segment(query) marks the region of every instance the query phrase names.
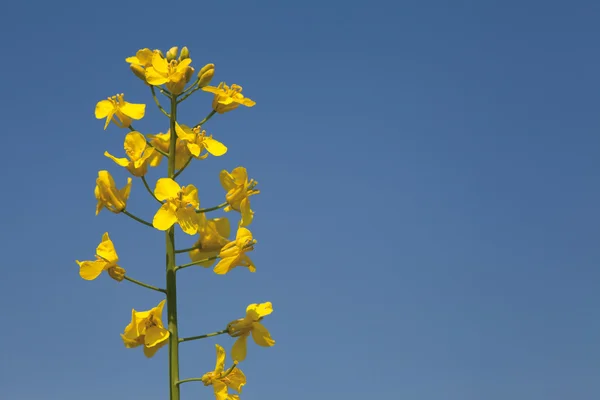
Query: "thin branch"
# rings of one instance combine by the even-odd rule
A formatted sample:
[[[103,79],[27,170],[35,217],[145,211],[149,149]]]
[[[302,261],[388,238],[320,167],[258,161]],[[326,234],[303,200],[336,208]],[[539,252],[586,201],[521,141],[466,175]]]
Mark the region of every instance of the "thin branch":
[[[124,279],[129,281],[140,286],[153,290],[166,294],[168,292],[164,289],[163,289],[147,284],[144,283],[134,279],[127,276],[124,276]]]
[[[146,221],[130,213],[125,210],[122,210],[121,212],[126,215],[135,220],[143,224],[153,228],[154,227],[153,224]]]
[[[156,197],[151,189],[148,184],[145,178],[145,176],[142,176],[141,178],[145,187],[150,194],[155,200],[161,204],[163,204],[163,202],[162,202]]]
[[[207,208],[196,210],[196,213],[204,213],[217,210],[226,207],[228,204],[228,202],[225,202],[211,208]]]
[[[169,118],[170,118],[170,114],[166,112],[162,106],[161,105],[156,95],[155,91],[154,86],[150,85],[150,87],[152,94],[154,100],[157,106],[163,114]]]
[[[185,264],[178,266],[175,267],[175,271],[177,271],[180,269],[186,268],[192,266],[193,266],[206,262],[210,261],[215,260],[220,257],[217,256],[213,256],[208,258],[197,261],[192,262],[187,264]]]
[[[224,330],[215,332],[213,332],[208,334],[197,336],[183,338],[179,338],[179,342],[181,343],[182,342],[195,340],[212,337],[223,334],[228,333],[227,329]]]

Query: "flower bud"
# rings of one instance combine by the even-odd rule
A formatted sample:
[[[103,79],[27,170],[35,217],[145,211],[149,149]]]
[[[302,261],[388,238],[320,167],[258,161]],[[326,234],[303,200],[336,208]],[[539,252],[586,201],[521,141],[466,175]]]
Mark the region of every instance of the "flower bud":
[[[186,83],[188,83],[194,74],[195,71],[193,67],[187,67],[185,75]]]
[[[201,87],[207,86],[211,81],[214,75],[215,69],[215,68],[214,64],[207,64],[199,71],[198,76],[199,81],[198,86]]]
[[[185,45],[181,50],[179,58],[179,61],[181,61],[190,57],[190,54],[188,49]]]
[[[117,281],[121,282],[124,278],[126,272],[122,267],[118,266],[114,266],[109,268],[108,267],[107,273],[108,271],[109,276]]]
[[[163,53],[160,49],[155,49],[154,52],[157,52],[162,58],[166,58],[165,57]]]
[[[176,46],[171,48],[167,51],[166,56],[167,61],[171,61],[175,59],[177,56],[178,51],[178,47]]]
[[[141,66],[136,64],[132,64],[131,63],[130,68],[135,75],[139,78],[145,82],[146,82],[145,71],[145,69]]]

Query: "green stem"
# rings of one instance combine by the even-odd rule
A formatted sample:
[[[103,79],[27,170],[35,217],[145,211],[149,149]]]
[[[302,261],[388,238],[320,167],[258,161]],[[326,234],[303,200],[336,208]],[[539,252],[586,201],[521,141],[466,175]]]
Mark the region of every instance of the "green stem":
[[[194,246],[194,247],[182,249],[180,250],[175,250],[175,252],[176,254],[188,252],[194,250],[203,248],[200,246]]]
[[[160,292],[165,293],[166,295],[167,291],[164,289],[163,289],[147,284],[144,283],[134,279],[127,276],[124,276],[124,279],[143,287],[154,290]]]
[[[181,269],[196,265],[206,262],[210,261],[215,260],[219,257],[217,256],[213,256],[208,258],[182,265],[178,266],[175,267],[175,271],[177,271]]]
[[[159,200],[158,200],[149,186],[145,178],[145,176],[142,176],[141,178],[145,187],[150,194],[155,200],[161,204],[164,204]]]
[[[158,87],[159,91],[164,95],[169,98],[172,98],[172,93],[165,89],[161,87]]]
[[[182,342],[196,340],[200,339],[207,338],[223,334],[228,333],[227,329],[224,330],[215,332],[203,335],[190,337],[182,338],[179,339],[180,344]]]
[[[197,87],[198,83],[199,83],[199,79],[197,78],[192,85],[188,86],[183,92],[178,95],[179,96],[187,94],[189,91]]]
[[[179,171],[178,171],[174,174],[173,179],[174,179],[181,174],[190,163],[193,157],[191,155],[189,158]]]
[[[135,220],[145,225],[150,227],[154,227],[152,223],[150,223],[130,213],[125,210],[122,210],[121,212],[126,215]]]
[[[178,101],[178,103],[180,103],[182,102],[190,96],[195,92],[201,89],[199,88],[201,87],[197,87],[195,88],[186,94],[181,98]]]
[[[177,304],[176,269],[175,260],[175,238],[174,225],[166,231],[166,275],[167,299],[168,329],[170,333],[169,342],[169,360],[170,400],[180,400],[180,392],[177,383],[179,380],[179,368],[178,349],[179,339],[178,335]],[[177,114],[177,102],[175,97],[171,97],[170,122],[170,129],[171,133],[170,138],[168,166],[168,177],[173,179],[175,172],[175,156],[177,135],[174,134]]]
[[[212,116],[216,114],[216,111],[214,110],[212,110],[204,119],[194,126],[194,128],[201,126],[203,124],[209,120]]]
[[[202,381],[202,378],[188,378],[186,379],[180,380],[174,383],[176,384],[174,385],[178,385],[177,386],[183,383],[195,381]]]
[[[204,213],[220,209],[226,207],[228,203],[226,202],[225,202],[210,208],[200,209],[195,212],[197,213]]]
[[[169,112],[168,114],[161,105],[156,95],[155,91],[154,86],[151,85],[150,87],[152,94],[154,100],[157,106],[163,114],[169,118],[170,118]]]

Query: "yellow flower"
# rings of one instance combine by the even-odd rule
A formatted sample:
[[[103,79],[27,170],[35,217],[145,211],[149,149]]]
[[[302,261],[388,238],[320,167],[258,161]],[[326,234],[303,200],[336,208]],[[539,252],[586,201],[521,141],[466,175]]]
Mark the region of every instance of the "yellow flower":
[[[140,177],[146,174],[149,163],[149,159],[155,151],[152,147],[148,146],[145,138],[140,132],[133,131],[126,135],[124,143],[124,148],[129,160],[126,158],[116,158],[106,151],[104,155],[112,160],[119,165],[126,168],[132,175]]]
[[[252,233],[247,228],[239,227],[236,236],[236,240],[226,244],[219,253],[220,260],[214,268],[214,272],[217,274],[226,274],[237,266],[249,267],[250,272],[255,272],[256,269],[250,258],[245,253],[252,250],[257,241],[252,237]]]
[[[160,53],[156,52],[152,54],[152,64],[145,69],[146,79],[149,84],[155,86],[166,84],[167,89],[174,95],[180,94],[183,90],[186,83],[191,75],[191,71],[193,71],[190,66],[191,62],[191,58],[187,58],[180,61],[176,60],[167,61]]]
[[[156,213],[153,220],[153,226],[157,229],[165,231],[169,229],[173,224],[178,223],[184,232],[188,234],[193,235],[197,233],[199,226],[198,214],[194,211],[199,208],[198,192],[195,186],[191,185],[182,187],[176,182],[169,178],[161,178],[157,181],[154,194],[159,201],[166,201]]]
[[[223,82],[221,82],[218,87],[210,86],[204,86],[201,90],[211,93],[215,95],[213,100],[212,109],[221,114],[232,110],[238,107],[240,104],[248,107],[252,107],[256,104],[253,100],[246,98],[241,94],[242,90],[241,86],[234,84],[230,87]]]
[[[246,383],[246,378],[242,371],[237,368],[237,364],[235,362],[233,368],[226,371],[224,369],[225,359],[226,355],[223,347],[217,344],[216,349],[217,356],[216,359],[216,365],[214,370],[203,375],[201,379],[205,386],[209,386],[212,385],[215,394],[216,400],[228,400],[234,398],[238,398],[237,395],[228,395],[228,388],[236,391],[241,394],[242,388]]]
[[[194,262],[212,257],[218,255],[223,246],[229,242],[228,237],[230,234],[230,225],[227,218],[216,218],[207,221],[205,216],[203,213],[199,215],[199,225],[200,227],[198,231],[199,237],[198,241],[193,245],[200,248],[190,251],[189,254],[190,258]],[[197,265],[205,267],[211,267],[217,260],[212,260]]]
[[[162,320],[162,313],[166,300],[163,300],[155,307],[150,310],[138,312],[133,308],[131,321],[127,326],[121,336],[124,343],[127,348],[133,348],[144,345],[144,353],[147,357],[151,357],[162,347],[167,344],[170,333],[164,326]]]
[[[233,360],[240,362],[246,358],[247,346],[247,338],[251,333],[255,343],[260,346],[267,347],[273,346],[275,342],[271,337],[269,332],[260,322],[262,318],[272,313],[273,309],[270,301],[262,304],[250,304],[246,310],[246,316],[242,319],[235,320],[229,323],[227,329],[231,337],[238,337],[233,346],[231,354]]]
[[[146,104],[135,104],[124,101],[124,94],[119,94],[111,97],[106,100],[102,100],[97,103],[95,110],[95,115],[97,119],[101,119],[106,118],[104,129],[106,129],[111,120],[118,126],[122,128],[127,127],[131,125],[132,119],[139,120],[144,118]]]
[[[178,138],[176,145],[175,168],[178,170],[184,166],[192,156],[187,148],[186,143]],[[148,135],[151,145],[156,148],[161,150],[166,153],[169,153],[170,137],[170,130],[165,133],[161,133],[154,135]],[[149,166],[154,167],[159,166],[164,156],[157,151],[156,151],[149,157]]]
[[[108,232],[103,234],[101,243],[98,246],[96,250],[96,260],[92,261],[85,261],[81,262],[77,260],[76,261],[80,268],[80,276],[86,280],[95,280],[103,271],[107,271],[110,276],[117,281],[122,281],[124,278],[125,270],[116,264],[119,260],[113,242],[110,240]]]
[[[212,138],[212,135],[206,137],[206,131],[200,132],[200,127],[191,128],[186,125],[179,125],[176,121],[176,133],[178,137],[186,146],[191,155],[197,158],[203,159],[207,157],[209,153],[215,156],[221,156],[227,152],[227,147],[220,142]],[[206,150],[208,152],[203,155],[201,155],[202,150]]]
[[[130,64],[139,65],[145,68],[151,66],[153,54],[157,50],[153,51],[148,48],[144,48],[137,51],[135,56],[129,57],[124,60]]]
[[[243,167],[237,167],[230,173],[225,170],[221,171],[220,176],[220,180],[223,187],[226,191],[226,200],[229,204],[225,209],[225,211],[235,210],[241,213],[240,227],[248,226],[252,222],[254,213],[250,207],[250,203],[249,196],[260,193],[260,191],[252,189],[256,186],[257,182],[253,180],[248,181],[248,177],[247,170]]]
[[[110,173],[106,170],[98,171],[98,178],[96,179],[95,196],[97,200],[96,215],[105,207],[110,211],[114,213],[119,213],[124,210],[130,193],[131,185],[131,178],[128,177],[126,186],[121,189],[117,189],[114,181]]]

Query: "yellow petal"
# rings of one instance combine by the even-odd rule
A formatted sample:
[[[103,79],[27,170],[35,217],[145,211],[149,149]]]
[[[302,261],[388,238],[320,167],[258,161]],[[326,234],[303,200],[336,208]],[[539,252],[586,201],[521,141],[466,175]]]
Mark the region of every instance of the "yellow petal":
[[[161,206],[161,207],[156,213],[153,219],[153,226],[157,229],[163,231],[168,230],[177,220],[176,210],[176,206],[168,202]]]
[[[232,348],[231,352],[231,356],[234,361],[240,362],[245,360],[247,352],[247,339],[250,333],[247,333],[242,335],[237,339]]]
[[[193,208],[199,208],[198,192],[197,188],[193,185],[186,185],[182,192],[182,201],[185,202],[189,203]]]
[[[252,336],[256,344],[260,346],[266,347],[270,347],[274,345],[275,341],[271,337],[269,331],[262,324],[258,322],[254,322],[252,329]]]
[[[102,100],[97,103],[95,110],[95,115],[97,119],[100,119],[105,118],[114,111],[115,108],[113,103],[111,101],[107,100]]]
[[[130,161],[126,158],[119,158],[115,157],[106,151],[105,150],[104,155],[112,160],[118,165],[122,167],[126,167],[129,166]]]
[[[242,167],[237,167],[233,170],[232,170],[231,174],[237,185],[239,185],[243,184],[248,181],[248,176],[246,168]]]
[[[166,340],[162,342],[155,346],[151,347],[144,346],[144,353],[147,358],[149,358],[153,357],[158,350],[168,343]]]
[[[176,212],[177,220],[182,230],[189,235],[193,235],[197,233],[199,225],[198,218],[196,213],[194,209],[188,207],[184,208],[178,208]]]
[[[242,388],[246,383],[246,378],[243,372],[239,368],[235,368],[225,379],[228,387],[240,393],[242,392]]]
[[[163,75],[166,75],[168,72],[168,63],[158,52],[154,52],[152,58],[152,67],[158,72]]]
[[[108,264],[107,262],[100,260],[95,261],[84,261],[82,262],[76,261],[80,268],[80,275],[82,279],[89,280],[93,280],[97,278]]]
[[[154,67],[151,66],[145,69],[145,71],[146,81],[151,85],[155,86],[159,86],[168,82],[170,80],[164,75],[163,75],[157,71]]]
[[[213,384],[213,388],[216,399],[217,400],[228,400],[229,398],[227,387],[225,384],[219,381],[215,381]]]
[[[188,141],[187,146],[187,147],[190,152],[194,157],[198,157],[199,156],[201,151],[201,147],[195,143],[189,143]]]
[[[118,108],[124,114],[133,119],[138,120],[142,119],[145,114],[145,110],[146,104],[135,104],[126,102]]]
[[[229,219],[222,217],[224,218],[216,218],[212,220],[215,223],[216,229],[219,235],[225,238],[228,238],[230,234],[230,224],[228,220]]]
[[[177,182],[170,178],[160,178],[157,182],[155,187],[154,194],[157,198],[157,199],[161,201],[172,198],[177,198],[181,189],[181,188]]]
[[[216,156],[220,156],[224,155],[227,151],[227,147],[220,142],[214,139],[210,138],[205,138],[203,142],[204,145],[207,150],[211,155]]]
[[[224,370],[224,366],[226,354],[224,349],[220,345],[216,344],[216,359],[215,372],[221,372]]]
[[[272,313],[273,312],[272,303],[270,302],[264,302],[266,303],[256,304],[251,304],[247,307],[246,312],[247,314],[252,313],[253,319],[257,321],[258,319],[259,318],[264,317]]]
[[[237,186],[232,175],[227,171],[226,170],[222,170],[219,175],[222,186],[226,191],[228,191],[236,187]]]
[[[168,340],[169,336],[169,331],[163,328],[161,328],[154,326],[147,329],[145,336],[145,347],[152,347],[157,345],[163,342]]]
[[[221,95],[225,94],[222,90],[216,87],[212,86],[206,86],[202,88],[203,91],[211,93],[217,95]]]
[[[214,273],[221,275],[227,274],[231,269],[235,268],[235,265],[233,265],[234,261],[235,261],[236,257],[226,257],[228,258],[221,259],[217,264],[214,269]]]
[[[189,127],[185,125],[181,126],[176,122],[175,124],[175,128],[176,134],[180,139],[192,142],[194,141],[196,137],[196,133],[193,132]]]
[[[103,236],[102,242],[99,245],[96,250],[96,254],[111,263],[116,263],[118,260],[118,256],[115,249],[113,242],[109,239],[108,231]]]
[[[126,186],[119,190],[119,193],[122,198],[125,202],[128,200],[130,194],[131,186],[132,181],[130,177],[128,177]]]
[[[254,214],[250,207],[250,201],[248,197],[246,197],[241,201],[240,206],[241,217],[240,226],[243,227],[250,225],[253,219]]]
[[[236,242],[238,242],[242,243],[247,241],[248,240],[252,240],[252,234],[250,230],[246,228],[242,227],[239,227],[236,236]]]
[[[145,150],[147,145],[145,137],[139,132],[134,131],[127,134],[125,138],[124,145],[124,149],[129,156],[132,160],[136,160],[140,159]]]

